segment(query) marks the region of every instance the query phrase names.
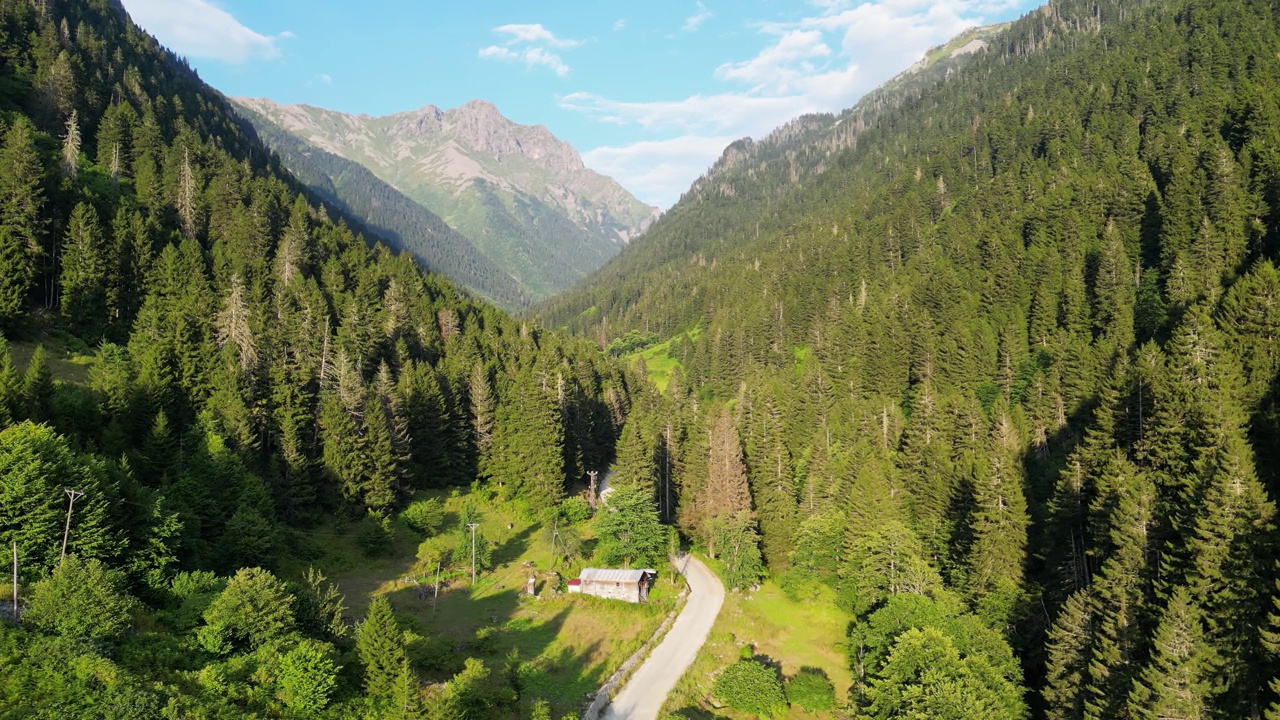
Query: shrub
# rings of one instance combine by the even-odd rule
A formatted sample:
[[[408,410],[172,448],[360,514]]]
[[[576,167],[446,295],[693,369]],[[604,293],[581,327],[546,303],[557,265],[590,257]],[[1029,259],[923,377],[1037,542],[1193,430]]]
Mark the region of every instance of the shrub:
[[[786,682],[786,696],[789,703],[812,712],[829,711],[835,707],[835,694],[833,685],[825,673],[821,669],[810,667],[803,667],[795,676]]]
[[[813,602],[820,597],[822,589],[822,583],[813,576],[812,572],[796,567],[792,567],[780,575],[777,579],[778,584],[788,598],[794,602]]]
[[[268,641],[284,636],[295,627],[294,597],[288,593],[286,585],[269,572],[258,568],[244,568],[237,572],[223,591],[204,613],[205,627],[200,630],[199,637],[206,649],[217,654],[229,654],[237,644],[257,648]]]
[[[281,698],[290,709],[303,714],[316,713],[327,706],[336,684],[339,667],[333,660],[333,648],[328,644],[305,639],[283,656],[280,665],[279,681],[281,688]]]
[[[119,638],[132,622],[132,614],[139,604],[126,592],[124,574],[106,567],[96,559],[84,560],[70,554],[55,568],[51,577],[35,584],[27,617],[36,627],[70,638],[98,641]]]
[[[592,511],[587,502],[581,497],[574,496],[566,499],[561,504],[559,509],[561,517],[570,524],[577,524],[583,522],[591,517]]]
[[[724,669],[716,679],[714,685],[714,694],[731,708],[760,717],[766,718],[783,715],[787,712],[787,704],[782,685],[775,670],[756,660],[742,660]]]
[[[431,498],[411,503],[401,514],[402,521],[413,530],[427,537],[433,536],[437,533],[444,518],[444,508],[437,498]]]

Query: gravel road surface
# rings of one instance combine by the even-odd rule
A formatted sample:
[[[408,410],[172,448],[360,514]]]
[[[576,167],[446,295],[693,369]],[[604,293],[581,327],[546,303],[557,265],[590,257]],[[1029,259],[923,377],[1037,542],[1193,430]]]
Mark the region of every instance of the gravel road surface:
[[[682,611],[662,641],[616,695],[604,715],[605,720],[656,720],[668,694],[693,661],[708,636],[724,600],[724,587],[713,572],[691,555],[686,555],[680,562],[682,572],[690,587],[690,595]]]

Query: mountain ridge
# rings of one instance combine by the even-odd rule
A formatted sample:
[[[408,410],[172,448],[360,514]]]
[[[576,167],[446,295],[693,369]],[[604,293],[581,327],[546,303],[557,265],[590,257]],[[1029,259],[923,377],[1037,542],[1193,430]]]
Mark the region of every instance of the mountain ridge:
[[[515,278],[533,298],[544,298],[563,289],[608,260],[659,216],[659,211],[638,201],[614,181],[587,168],[576,149],[541,125],[523,125],[504,117],[493,103],[477,99],[447,110],[432,104],[383,116],[355,115],[309,105],[288,105],[262,98],[231,98],[233,102],[317,148],[356,163],[446,221]]]
[[[441,218],[378,178],[365,167],[303,141],[245,107],[236,105],[235,110],[263,143],[269,145],[294,176],[328,205],[335,207],[363,224],[396,248],[411,253],[433,271],[446,276],[484,298],[512,312],[527,307],[529,299],[513,278]]]

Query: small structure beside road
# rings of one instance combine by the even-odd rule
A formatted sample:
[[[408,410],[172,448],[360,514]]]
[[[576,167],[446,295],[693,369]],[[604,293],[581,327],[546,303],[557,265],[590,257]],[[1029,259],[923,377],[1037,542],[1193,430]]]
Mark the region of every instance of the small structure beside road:
[[[650,591],[656,579],[657,573],[655,569],[606,569],[588,568],[583,570],[578,578],[568,582],[568,592],[626,601],[636,603],[646,602]]]

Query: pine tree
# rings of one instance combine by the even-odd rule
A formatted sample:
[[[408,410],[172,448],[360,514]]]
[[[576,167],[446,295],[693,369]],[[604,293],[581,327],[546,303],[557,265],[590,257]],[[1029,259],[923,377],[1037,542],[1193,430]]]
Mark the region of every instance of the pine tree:
[[[10,327],[23,312],[27,295],[35,279],[36,259],[41,253],[43,232],[46,221],[43,210],[45,202],[41,181],[43,171],[35,145],[34,130],[26,118],[19,118],[6,131],[0,153],[0,323]]]
[[[1086,687],[1086,718],[1104,719],[1124,716],[1124,698],[1136,676],[1150,630],[1150,611],[1146,604],[1151,590],[1151,573],[1148,564],[1150,532],[1154,524],[1155,486],[1122,456],[1113,461],[1112,485],[1119,498],[1110,516],[1110,542],[1114,550],[1101,566],[1091,589],[1096,608],[1095,634]]]
[[[637,490],[647,497],[655,497],[657,469],[655,459],[655,448],[645,424],[646,419],[640,411],[634,409],[626,423],[617,445],[616,455],[617,459],[610,476],[610,487],[619,489],[628,488]]]
[[[97,213],[90,204],[80,203],[72,212],[66,245],[62,255],[61,298],[63,315],[92,333],[101,332],[108,319],[107,295],[111,268],[116,263],[104,238]]]
[[[0,335],[0,431],[25,414],[22,378],[13,363],[9,345],[2,335]]]
[[[78,179],[81,143],[78,111],[72,110],[71,114],[66,123],[66,131],[63,139],[62,156],[62,170],[65,176],[74,182]]]
[[[759,518],[762,551],[773,574],[781,573],[789,565],[788,556],[799,521],[791,455],[783,436],[782,415],[771,395],[764,395],[752,403],[749,422],[746,455],[751,491]]]
[[[1133,717],[1149,720],[1176,718],[1183,720],[1201,720],[1211,717],[1209,707],[1210,685],[1210,660],[1203,641],[1202,615],[1186,588],[1179,588],[1172,595],[1154,636],[1151,658],[1136,681],[1128,699],[1128,713]]]
[[[721,409],[710,432],[710,450],[708,458],[708,474],[706,482],[699,490],[697,497],[691,498],[703,537],[708,540],[708,552],[714,559],[717,551],[711,529],[714,520],[742,512],[750,513],[752,509],[747,475],[737,430],[727,407]]]
[[[1024,570],[1029,520],[1021,470],[1016,460],[1017,438],[1009,415],[998,410],[987,462],[977,466],[977,475],[974,479],[974,497],[975,511],[972,522],[973,544],[969,560],[969,591],[980,605],[980,614],[995,625],[1012,621],[1023,592]]]
[[[1193,559],[1187,582],[1190,593],[1197,598],[1205,619],[1205,643],[1211,647],[1215,657],[1213,682],[1218,705],[1227,713],[1245,714],[1258,705],[1258,691],[1269,678],[1264,674],[1264,655],[1256,629],[1264,625],[1267,594],[1261,590],[1268,574],[1264,565],[1267,549],[1264,538],[1273,532],[1275,509],[1253,472],[1252,460],[1245,440],[1238,435],[1228,438],[1207,472],[1211,478],[1189,547]]]
[[[1047,705],[1046,716],[1049,720],[1079,720],[1085,716],[1087,695],[1086,685],[1089,675],[1089,651],[1095,641],[1095,602],[1087,589],[1073,593],[1067,598],[1048,633],[1047,650],[1046,681],[1041,693]]]
[[[364,668],[364,687],[367,694],[374,697],[395,698],[406,660],[403,634],[398,625],[391,605],[385,596],[377,596],[370,604],[364,619],[355,630],[356,649]]]
[[[362,489],[364,503],[371,510],[384,511],[394,504],[403,492],[403,464],[405,459],[396,445],[394,437],[394,420],[390,411],[376,392],[372,390],[364,403],[365,434],[360,449],[364,466]]]
[[[470,402],[470,417],[478,450],[480,454],[480,466],[482,475],[491,474],[486,471],[491,449],[495,410],[495,403],[487,369],[482,364],[475,364],[468,381],[468,395]]]
[[[52,418],[52,407],[55,388],[53,377],[48,364],[47,355],[43,345],[39,345],[32,355],[24,375],[22,389],[26,407],[26,417],[36,422],[49,422]]]
[[[387,713],[382,716],[387,720],[417,720],[423,717],[425,710],[421,684],[413,670],[407,656],[401,660],[393,691],[390,697],[390,707]]]

